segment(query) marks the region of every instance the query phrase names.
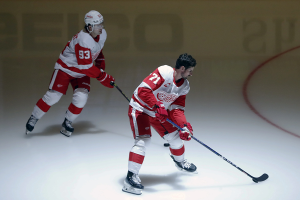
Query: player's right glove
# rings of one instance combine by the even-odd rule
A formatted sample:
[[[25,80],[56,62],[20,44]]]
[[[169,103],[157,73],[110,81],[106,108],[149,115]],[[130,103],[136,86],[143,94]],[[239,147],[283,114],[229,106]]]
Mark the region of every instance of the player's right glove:
[[[193,134],[193,129],[190,123],[186,122],[188,123],[183,125],[185,126],[181,127],[183,130],[184,131],[180,130],[179,132],[179,136],[182,140],[189,141],[191,140],[191,137],[189,133],[190,132],[192,136]]]
[[[159,101],[158,100],[154,106],[154,110],[156,118],[162,123],[163,123],[167,120],[168,116],[168,113],[163,103]]]
[[[103,85],[109,88],[113,88],[114,86],[110,84],[112,80],[114,83],[115,81],[115,80],[112,76],[108,74],[103,70],[101,68],[101,73],[99,77],[97,77],[97,80]]]

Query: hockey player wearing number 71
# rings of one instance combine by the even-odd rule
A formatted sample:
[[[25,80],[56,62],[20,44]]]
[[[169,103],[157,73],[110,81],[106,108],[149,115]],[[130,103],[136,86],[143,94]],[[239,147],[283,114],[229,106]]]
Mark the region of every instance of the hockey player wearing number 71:
[[[72,101],[66,112],[64,121],[60,132],[66,136],[70,137],[74,130],[72,123],[80,114],[87,101],[90,90],[90,78],[95,78],[106,87],[113,88],[110,84],[110,82],[116,80],[105,72],[105,62],[102,50],[107,37],[104,27],[104,20],[102,15],[97,11],[92,10],[86,14],[84,19],[85,25],[84,29],[78,33],[69,41],[60,55],[59,58],[55,64],[54,71],[50,82],[49,89],[43,97],[38,100],[26,125],[26,134],[31,132],[39,119],[49,110],[51,106],[58,102],[62,96],[67,91],[69,83],[71,83],[73,90],[73,96]]]
[[[150,125],[158,132],[158,134],[170,143],[170,156],[179,170],[190,173],[196,173],[196,167],[193,163],[189,163],[185,158],[185,149],[183,140],[190,141],[189,131],[193,135],[193,130],[191,124],[187,122],[184,112],[186,96],[190,89],[187,79],[188,76],[192,76],[192,73],[196,65],[196,61],[191,55],[183,54],[177,59],[175,69],[169,66],[165,65],[159,67],[147,77],[143,81],[135,90],[130,102],[128,114],[134,139],[135,139],[134,144],[129,153],[128,172],[124,182],[123,191],[135,194],[141,194],[144,188],[138,175],[141,167],[143,163],[147,147],[150,143],[151,137],[151,132]],[[183,131],[179,131],[168,122],[165,121],[168,118],[183,128]]]

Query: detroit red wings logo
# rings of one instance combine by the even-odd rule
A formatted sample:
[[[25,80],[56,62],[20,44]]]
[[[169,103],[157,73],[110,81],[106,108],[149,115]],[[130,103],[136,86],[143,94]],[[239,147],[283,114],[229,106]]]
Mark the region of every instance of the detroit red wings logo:
[[[178,96],[174,94],[169,94],[163,91],[159,92],[157,94],[158,101],[159,100],[163,102],[173,102]]]

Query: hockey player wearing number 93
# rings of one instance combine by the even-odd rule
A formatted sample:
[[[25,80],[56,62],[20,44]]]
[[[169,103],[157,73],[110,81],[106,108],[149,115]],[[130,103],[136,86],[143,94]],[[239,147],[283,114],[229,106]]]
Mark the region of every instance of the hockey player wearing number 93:
[[[150,142],[152,136],[150,126],[152,126],[161,137],[168,141],[170,145],[170,156],[179,170],[190,173],[197,173],[196,167],[193,163],[189,163],[185,158],[185,150],[183,140],[187,141],[191,140],[190,134],[193,134],[193,130],[191,124],[187,122],[184,112],[186,96],[190,89],[189,83],[187,77],[192,76],[192,73],[196,65],[196,61],[191,55],[183,54],[177,59],[175,69],[169,66],[165,65],[159,67],[147,77],[143,81],[135,90],[130,102],[128,113],[130,123],[134,139],[134,144],[129,153],[128,168],[127,176],[124,181],[123,191],[135,194],[141,194],[144,188],[138,175],[144,160],[146,150]],[[183,131],[179,131],[168,122],[165,121],[168,118],[177,124],[182,127]]]
[[[26,134],[31,132],[39,119],[49,110],[51,106],[58,102],[62,96],[67,91],[69,83],[71,83],[73,90],[73,96],[72,101],[66,112],[64,121],[60,132],[65,136],[70,137],[74,130],[72,123],[80,114],[87,101],[90,90],[90,78],[95,78],[106,87],[113,88],[110,82],[116,80],[105,72],[105,59],[102,50],[107,37],[104,27],[104,20],[102,15],[97,11],[92,10],[84,16],[85,27],[70,40],[66,45],[55,64],[51,80],[50,79],[49,89],[43,97],[38,100],[26,125]]]

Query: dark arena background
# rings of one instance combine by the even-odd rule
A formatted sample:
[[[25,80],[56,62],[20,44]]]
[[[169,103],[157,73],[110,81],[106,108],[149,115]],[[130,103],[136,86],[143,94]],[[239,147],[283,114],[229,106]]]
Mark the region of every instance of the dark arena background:
[[[27,1],[1,0],[0,6],[0,199],[7,200],[148,200],[200,200],[294,200],[299,198],[300,173],[299,168],[300,136],[300,2],[290,0],[255,0],[249,1],[181,0],[100,0],[96,1],[46,0]],[[91,10],[98,10],[104,17],[106,30],[108,35],[103,51],[106,61],[106,71],[116,79],[116,83],[126,96],[130,97],[135,89],[146,76],[161,65],[175,66],[175,61],[181,53],[190,53],[197,61],[193,76],[189,78],[191,89],[186,101],[186,117],[193,127],[195,137],[256,178],[266,172],[270,179],[256,184],[248,177],[194,140],[185,143],[186,158],[197,166],[198,175],[191,175],[178,171],[169,155],[169,148],[163,146],[165,142],[153,129],[152,143],[149,147],[139,175],[145,188],[141,197],[122,192],[123,181],[127,173],[128,157],[133,141],[128,116],[128,102],[116,88],[110,89],[103,86],[96,79],[92,79],[88,102],[80,115],[73,124],[75,130],[70,139],[59,133],[64,116],[72,98],[72,88],[41,118],[30,135],[25,136],[25,125],[37,101],[46,93],[56,60],[66,44],[84,25],[84,14]]]

